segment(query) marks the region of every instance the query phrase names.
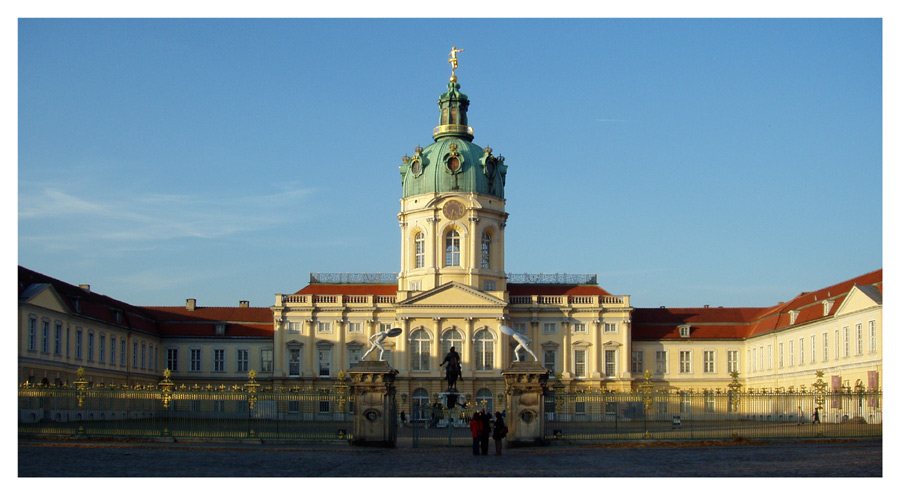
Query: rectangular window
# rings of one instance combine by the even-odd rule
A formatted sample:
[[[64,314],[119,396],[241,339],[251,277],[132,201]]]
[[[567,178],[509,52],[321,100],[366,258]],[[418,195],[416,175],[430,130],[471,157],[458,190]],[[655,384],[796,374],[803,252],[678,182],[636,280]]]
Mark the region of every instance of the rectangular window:
[[[133,342],[132,355],[132,360],[131,362],[132,368],[137,368],[138,364],[138,344],[137,342]]]
[[[140,365],[141,370],[142,369],[146,369],[146,343],[141,343]]]
[[[37,351],[36,343],[37,321],[35,317],[29,317],[28,342],[28,351]]]
[[[869,334],[869,352],[873,353],[877,352],[877,341],[876,328],[875,321],[873,320],[868,322]]]
[[[583,333],[581,334],[587,333],[586,326],[584,323],[574,323],[573,326],[573,333]]]
[[[616,350],[606,350],[604,354],[605,354],[605,375],[608,377],[612,377],[616,376],[617,371],[616,354]]]
[[[767,346],[767,369],[771,370],[772,368],[772,345],[770,344],[768,345]]]
[[[331,375],[331,348],[320,348],[318,351],[318,376],[323,377],[327,377]]]
[[[348,332],[352,334],[362,334],[362,323],[360,322],[350,322],[349,325]]]
[[[794,342],[795,341],[791,340],[788,343],[788,366],[794,366],[795,363],[794,360],[795,355],[794,350]]]
[[[604,323],[604,333],[616,333],[617,331],[617,324],[615,323]]]
[[[274,368],[273,359],[274,361],[274,354],[273,349],[262,349],[260,352],[260,371],[263,373],[272,373]]]
[[[850,353],[849,327],[845,326],[843,329],[843,357],[849,357]]]
[[[633,373],[644,373],[643,355],[643,351],[636,351],[632,350],[632,358],[631,369]]]
[[[100,364],[106,362],[105,356],[106,344],[106,336],[100,334],[98,344],[98,355]]]
[[[317,325],[317,333],[324,334],[330,334],[332,333],[332,329],[331,324],[330,322],[318,322]]]
[[[241,373],[247,373],[249,370],[249,350],[245,349],[237,349],[236,352],[236,372]]]
[[[727,361],[728,373],[730,374],[734,372],[739,372],[738,351],[731,350],[727,352]]]
[[[658,374],[664,374],[668,372],[667,351],[656,351],[655,358],[655,365],[656,363],[655,372]]]
[[[201,349],[190,349],[190,371],[195,372],[199,372],[202,370],[201,365]]]
[[[805,363],[805,340],[804,338],[800,338],[799,337],[798,342],[799,365],[804,365]]]
[[[116,357],[117,349],[117,340],[115,336],[110,336],[110,355],[109,362],[111,365],[115,365],[117,356]]]
[[[66,329],[66,343],[65,347],[66,353],[66,358],[70,358],[70,341],[71,343],[70,334],[70,329],[68,326]]]
[[[302,330],[302,322],[299,322],[292,321],[288,322],[288,332],[291,333],[300,333]]]
[[[679,351],[679,369],[680,373],[692,373],[692,356],[691,358],[692,351]]]
[[[93,332],[88,332],[87,349],[87,361],[94,361],[94,336]]]
[[[784,365],[784,344],[782,343],[778,343],[778,367],[783,369]]]
[[[120,361],[120,366],[126,366],[126,339],[123,338],[120,342],[120,353],[119,357]]]
[[[543,334],[556,334],[556,323],[544,323],[543,326]]]
[[[496,281],[492,280],[485,280],[484,283],[484,290],[487,291],[495,291],[496,289]]]
[[[703,352],[703,369],[704,373],[716,373],[715,364],[715,351],[707,350]]]
[[[575,377],[580,378],[586,377],[586,351],[582,349],[576,349],[574,352],[574,367]]]
[[[749,354],[748,358],[750,362],[751,372],[755,372],[757,369],[757,350],[754,348],[749,351],[751,353]]]
[[[810,339],[810,363],[815,363],[816,361],[816,336],[811,334]]]
[[[412,291],[421,291],[422,289],[422,281],[420,280],[409,281],[409,290]]]
[[[213,372],[225,372],[225,350],[220,348],[221,349],[213,349]]]
[[[55,325],[54,344],[54,354],[58,356],[62,354],[62,323],[58,321]]]
[[[514,323],[514,327],[515,331],[523,335],[527,335],[527,324],[525,323]]]
[[[549,369],[551,373],[555,373],[556,369],[556,354],[555,350],[545,349],[543,353],[543,364],[544,368]]]
[[[42,321],[41,344],[41,353],[49,353],[50,325],[50,321],[45,320]]]
[[[321,413],[329,413],[330,411],[330,401],[319,401],[319,407],[318,412]]]
[[[711,394],[707,394],[705,398],[704,412],[711,413],[715,412],[715,397]]]
[[[288,368],[289,376],[300,376],[301,372],[301,348],[288,348]]]
[[[166,359],[167,369],[173,372],[178,372],[178,348],[170,348],[166,350]]]
[[[856,354],[859,355],[863,354],[863,335],[862,324],[858,323],[855,328],[856,332]]]

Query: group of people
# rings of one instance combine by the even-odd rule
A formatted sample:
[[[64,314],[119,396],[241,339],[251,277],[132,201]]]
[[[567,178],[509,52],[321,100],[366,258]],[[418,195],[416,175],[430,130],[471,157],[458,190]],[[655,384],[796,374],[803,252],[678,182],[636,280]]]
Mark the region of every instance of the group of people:
[[[507,435],[508,430],[503,419],[503,415],[499,412],[495,412],[495,418],[492,422],[491,416],[484,407],[482,410],[474,413],[470,421],[470,428],[473,440],[473,455],[488,455],[489,445],[489,440],[492,436],[495,441],[495,455],[501,455],[503,438]]]

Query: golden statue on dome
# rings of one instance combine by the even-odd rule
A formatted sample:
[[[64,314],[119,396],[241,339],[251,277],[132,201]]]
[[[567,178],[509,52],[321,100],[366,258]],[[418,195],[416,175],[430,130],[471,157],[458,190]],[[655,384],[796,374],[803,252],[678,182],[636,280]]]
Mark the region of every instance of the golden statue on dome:
[[[450,80],[455,83],[457,79],[455,75],[455,69],[458,68],[458,64],[457,53],[464,51],[464,49],[457,49],[454,45],[450,52],[450,57],[448,61],[451,65],[452,70]]]

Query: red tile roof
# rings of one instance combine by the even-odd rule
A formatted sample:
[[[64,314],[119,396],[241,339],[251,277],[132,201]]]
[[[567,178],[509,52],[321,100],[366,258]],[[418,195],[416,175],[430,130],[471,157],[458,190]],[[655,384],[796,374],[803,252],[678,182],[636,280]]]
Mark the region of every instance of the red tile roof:
[[[800,294],[788,302],[765,308],[635,308],[632,314],[632,340],[681,339],[678,327],[684,324],[691,325],[690,339],[742,339],[832,316],[854,286],[873,285],[882,291],[882,269],[812,292]],[[826,299],[832,302],[829,313],[825,316],[823,303]],[[791,311],[796,311],[795,322],[791,324]]]

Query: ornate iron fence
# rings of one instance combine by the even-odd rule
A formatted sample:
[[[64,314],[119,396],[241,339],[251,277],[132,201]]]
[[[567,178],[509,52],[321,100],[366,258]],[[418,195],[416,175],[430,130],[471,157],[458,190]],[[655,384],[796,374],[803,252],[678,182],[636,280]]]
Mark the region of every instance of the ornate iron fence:
[[[545,398],[545,440],[587,441],[707,439],[711,440],[734,439],[791,438],[880,437],[882,433],[882,393],[861,388],[829,391],[820,378],[810,389],[744,389],[736,380],[725,390],[656,390],[648,379],[634,392],[616,392],[584,390],[568,390],[559,381]]]
[[[19,411],[18,430],[20,434],[63,435],[81,435],[99,437],[160,437],[185,438],[328,441],[352,440],[353,406],[345,380],[339,376],[338,385],[330,389],[264,387],[255,381],[255,373],[251,371],[249,381],[241,385],[177,385],[169,380],[169,372],[158,385],[121,387],[99,385],[91,386],[83,379],[84,371],[79,369],[79,379],[70,386],[22,384],[18,389]]]

